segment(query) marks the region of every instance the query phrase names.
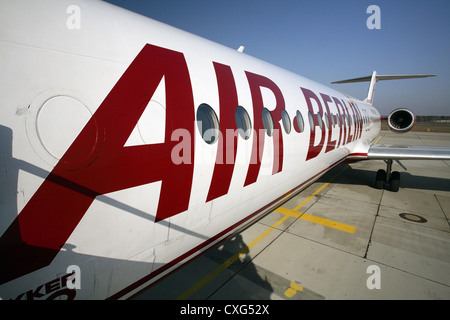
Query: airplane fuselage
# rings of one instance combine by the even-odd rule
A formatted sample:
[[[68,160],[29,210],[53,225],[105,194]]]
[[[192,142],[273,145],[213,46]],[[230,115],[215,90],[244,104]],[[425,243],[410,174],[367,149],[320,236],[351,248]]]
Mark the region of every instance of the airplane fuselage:
[[[2,4],[0,20],[4,25],[0,34],[1,97],[0,120],[3,162],[0,209],[3,214],[0,224],[0,249],[2,258],[0,274],[0,295],[3,299],[90,298],[127,298],[256,220],[343,161],[364,156],[380,129],[380,114],[373,106],[302,77],[236,51],[104,3],[77,1],[83,15],[81,28],[73,30],[65,25],[65,9],[75,1],[47,1],[35,9],[33,2]],[[80,288],[70,289],[67,269],[71,266],[79,267]],[[12,14],[23,9],[24,15]]]

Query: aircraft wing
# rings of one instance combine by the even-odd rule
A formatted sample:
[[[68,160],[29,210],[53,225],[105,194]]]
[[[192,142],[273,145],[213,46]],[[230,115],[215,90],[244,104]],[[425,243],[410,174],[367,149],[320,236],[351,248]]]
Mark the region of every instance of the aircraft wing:
[[[392,171],[392,164],[395,160],[403,169],[408,170],[399,160],[450,160],[450,147],[420,146],[410,146],[388,145],[374,145],[369,148],[365,159],[370,160],[383,160],[386,162],[387,166],[386,170],[381,169],[377,171],[375,182],[375,188],[379,189],[383,189],[386,183],[389,184],[389,190],[396,192],[399,190],[400,182],[400,173],[396,171]]]
[[[419,146],[410,146],[388,145],[374,145],[369,148],[367,155],[367,159],[372,160],[440,160],[450,160],[450,147]]]

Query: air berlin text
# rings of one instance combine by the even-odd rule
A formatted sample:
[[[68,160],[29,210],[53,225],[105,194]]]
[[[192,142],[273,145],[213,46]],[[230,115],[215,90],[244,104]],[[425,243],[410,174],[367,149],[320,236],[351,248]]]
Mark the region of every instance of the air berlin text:
[[[9,263],[0,265],[0,285],[50,264],[77,226],[97,196],[154,182],[162,182],[155,223],[188,210],[193,180],[196,123],[193,91],[188,67],[183,53],[147,44],[136,57],[112,89],[66,152],[0,239],[0,256]],[[307,105],[308,117],[312,118],[310,129],[301,133],[294,117],[295,134],[309,134],[309,143],[306,157],[308,161],[355,140],[361,135],[362,127],[361,115],[358,106],[353,102],[298,86],[300,104]],[[206,202],[211,201],[228,193],[234,169],[239,138],[235,118],[235,110],[239,104],[234,75],[230,66],[212,61],[217,82],[219,101],[220,134],[217,143],[216,159]],[[264,106],[262,90],[270,91],[275,98],[275,107],[270,112],[273,122],[274,135],[269,138],[273,147],[272,176],[282,172],[285,149],[285,132],[281,127],[283,112],[287,109],[282,91],[275,82],[264,76],[243,70],[252,99],[253,127],[251,155],[243,188],[254,184],[260,174],[266,136],[262,113]],[[129,146],[124,146],[163,78],[165,85],[165,138],[163,143]],[[343,124],[332,129],[331,123]],[[329,127],[322,125],[324,118]],[[182,158],[174,159],[174,154]]]

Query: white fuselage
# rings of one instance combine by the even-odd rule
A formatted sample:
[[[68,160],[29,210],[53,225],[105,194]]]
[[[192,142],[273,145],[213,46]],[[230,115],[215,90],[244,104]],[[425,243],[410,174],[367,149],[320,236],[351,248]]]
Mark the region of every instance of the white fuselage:
[[[0,114],[1,150],[0,249],[2,253],[0,295],[4,299],[40,299],[64,297],[84,299],[127,298],[257,219],[343,161],[365,155],[380,128],[380,114],[373,106],[237,51],[105,3],[94,1],[46,1],[0,1]],[[198,127],[200,105],[217,117],[220,132],[213,141],[204,142]],[[250,118],[249,136],[236,133],[236,106],[241,106]],[[80,288],[67,289],[68,266],[79,267]],[[263,112],[264,107],[271,112],[273,133],[267,135]],[[299,113],[303,118],[303,130],[298,126]],[[69,25],[78,17],[80,23],[73,28]]]

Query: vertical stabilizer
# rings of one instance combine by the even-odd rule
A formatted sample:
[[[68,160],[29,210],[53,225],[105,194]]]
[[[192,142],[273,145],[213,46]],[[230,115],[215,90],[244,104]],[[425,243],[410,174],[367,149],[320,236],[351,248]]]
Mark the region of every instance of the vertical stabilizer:
[[[376,71],[373,71],[369,88],[367,97],[364,101],[370,104],[372,104],[374,95],[375,87],[377,80],[377,75]]]

